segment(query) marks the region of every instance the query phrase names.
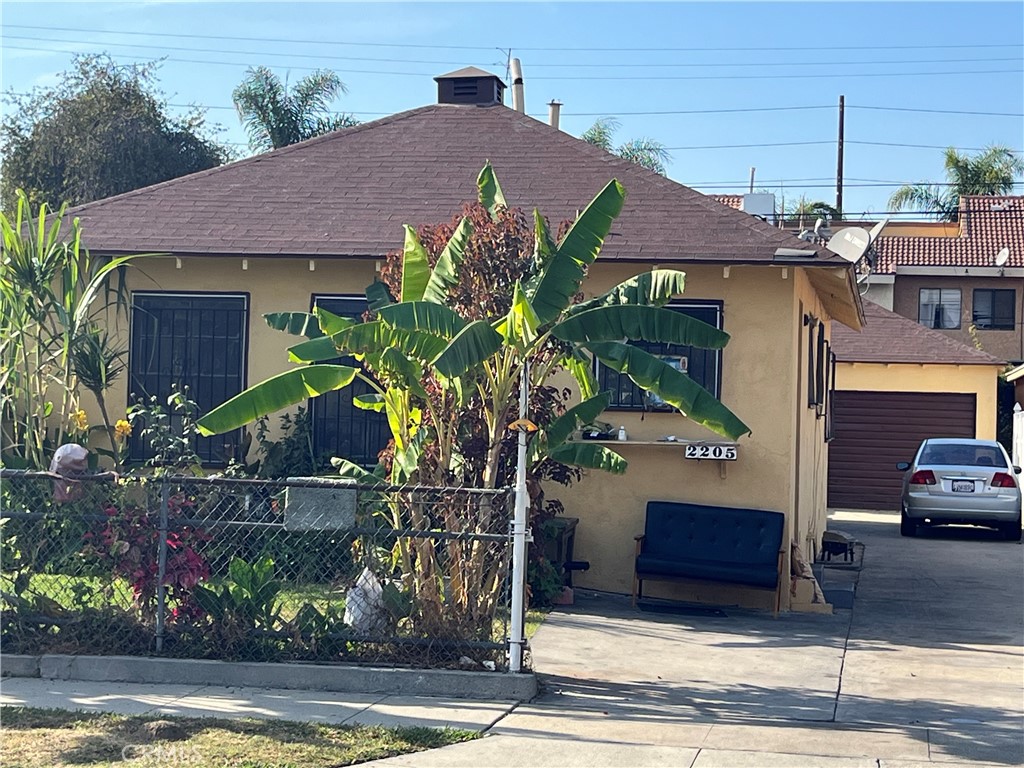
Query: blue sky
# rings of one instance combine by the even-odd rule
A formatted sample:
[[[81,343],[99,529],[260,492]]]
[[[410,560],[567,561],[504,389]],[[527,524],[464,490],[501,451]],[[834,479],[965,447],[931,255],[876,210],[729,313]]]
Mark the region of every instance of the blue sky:
[[[846,99],[845,208],[849,214],[884,211],[895,183],[944,178],[939,147],[980,148],[994,143],[1024,150],[1024,5],[1020,3],[556,3],[262,3],[244,2],[26,3],[5,1],[2,8],[2,89],[20,91],[51,83],[70,64],[71,52],[109,52],[121,63],[167,56],[157,76],[170,104],[210,106],[209,117],[226,128],[220,137],[245,155],[245,135],[232,109],[230,95],[249,65],[266,65],[295,80],[317,66],[337,70],[350,91],[336,105],[364,120],[431,103],[437,98],[432,76],[470,64],[504,75],[508,49],[523,62],[528,112],[545,120],[550,99],[564,101],[562,127],[577,136],[600,115],[616,116],[622,124],[616,138],[650,137],[673,149],[669,177],[709,193],[744,192],[751,166],[757,167],[755,184],[791,201],[801,194],[835,202],[837,99]],[[901,110],[1008,113],[1004,116]]]

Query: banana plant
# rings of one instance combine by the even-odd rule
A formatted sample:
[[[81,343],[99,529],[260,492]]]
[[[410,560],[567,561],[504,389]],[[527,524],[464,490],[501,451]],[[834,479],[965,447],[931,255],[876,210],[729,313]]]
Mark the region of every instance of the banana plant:
[[[630,278],[590,301],[574,303],[590,265],[594,263],[626,197],[622,185],[612,179],[558,240],[553,239],[541,214],[534,210],[533,255],[528,269],[511,285],[494,288],[511,292],[507,312],[499,317],[464,317],[447,305],[474,230],[468,217],[462,218],[431,269],[428,254],[413,228],[406,225],[400,286],[394,297],[378,282],[366,292],[374,316],[366,322],[349,322],[318,309],[311,313],[286,313],[266,318],[271,325],[306,337],[289,349],[289,359],[300,366],[247,390],[200,419],[199,428],[205,436],[235,429],[263,415],[364,378],[373,391],[356,399],[357,406],[386,413],[396,449],[389,479],[393,484],[415,480],[439,485],[460,481],[459,468],[465,464],[461,415],[472,408],[486,426],[487,446],[481,475],[466,484],[497,488],[509,424],[516,419],[520,377],[525,367],[532,386],[544,386],[558,371],[568,371],[577,383],[582,401],[541,428],[532,443],[531,464],[549,461],[619,473],[626,471],[625,459],[605,445],[569,440],[578,427],[595,419],[609,404],[608,394],[597,393],[593,361],[609,366],[709,430],[735,440],[750,429],[712,394],[674,367],[628,342],[643,341],[719,349],[730,339],[723,331],[664,307],[684,289],[684,273],[661,268]],[[492,613],[500,579],[498,571],[471,548],[448,554],[456,565],[452,591],[474,617]],[[489,163],[478,176],[478,201],[496,218],[508,205]],[[403,566],[422,565],[424,581],[433,583],[433,553],[424,541],[413,541],[402,555]],[[406,515],[413,526],[425,524],[427,513],[413,504],[394,510],[396,527]],[[381,467],[372,475],[341,458],[334,461],[347,476],[384,479]],[[343,355],[356,356],[372,374],[328,362]],[[490,530],[498,511],[484,508],[474,523],[482,530]],[[429,444],[437,474],[424,477],[420,459]],[[453,519],[439,521],[457,531],[466,523]],[[321,369],[326,374],[314,382],[311,375]]]

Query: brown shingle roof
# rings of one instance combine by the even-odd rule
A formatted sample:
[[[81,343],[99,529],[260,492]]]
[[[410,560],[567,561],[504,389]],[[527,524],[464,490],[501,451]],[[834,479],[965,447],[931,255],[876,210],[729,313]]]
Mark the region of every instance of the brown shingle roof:
[[[960,199],[960,237],[920,237],[881,236],[875,246],[878,254],[877,273],[894,274],[898,266],[975,267],[994,267],[994,257],[1004,246],[1009,248],[1009,259],[1005,267],[1024,267],[1024,196],[967,196]]]
[[[998,365],[1004,362],[989,354],[962,343],[940,332],[894,313],[866,299],[863,303],[865,318],[863,330],[859,333],[839,324],[833,324],[831,342],[838,362],[899,363],[922,364]]]
[[[605,245],[603,258],[651,262],[771,262],[778,247],[805,249],[812,247],[749,215],[727,208],[702,194],[617,157],[504,106],[485,107],[439,104],[408,111],[241,161],[78,207],[70,213],[81,217],[85,243],[96,252],[169,252],[173,254],[322,257],[377,257],[403,245],[402,223],[416,225],[446,221],[476,194],[475,179],[486,160],[492,161],[510,205],[537,206],[553,224],[576,215],[613,176],[628,190],[625,207]],[[841,260],[819,247],[816,258],[792,257],[804,264],[843,264]]]

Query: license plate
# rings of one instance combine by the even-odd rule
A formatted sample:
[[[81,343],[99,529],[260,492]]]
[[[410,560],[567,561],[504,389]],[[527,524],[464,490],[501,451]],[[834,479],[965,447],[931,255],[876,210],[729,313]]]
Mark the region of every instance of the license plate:
[[[685,448],[685,458],[698,460],[705,459],[724,460],[733,461],[737,460],[737,446],[687,444]]]
[[[973,481],[967,480],[952,480],[952,491],[959,493],[973,493],[975,489]]]

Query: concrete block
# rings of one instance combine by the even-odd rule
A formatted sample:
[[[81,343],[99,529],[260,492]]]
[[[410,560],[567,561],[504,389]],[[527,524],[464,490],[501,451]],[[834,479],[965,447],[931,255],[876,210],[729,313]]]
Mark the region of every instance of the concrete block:
[[[317,487],[315,478],[288,478],[289,481],[312,483],[308,486],[290,486],[286,488],[284,512],[284,528],[290,531],[326,530],[345,530],[354,527],[357,501],[357,491],[353,488],[340,488],[335,480]]]
[[[35,656],[20,654],[8,654],[0,654],[0,676],[7,677],[40,677],[39,657]]]
[[[534,674],[515,674],[451,670],[417,670],[352,666],[172,659],[148,657],[108,656],[69,656],[47,655],[40,658],[40,674],[43,678],[162,684],[173,683],[184,684],[313,690],[390,695],[445,696],[460,698],[526,701],[537,694],[537,682]]]

